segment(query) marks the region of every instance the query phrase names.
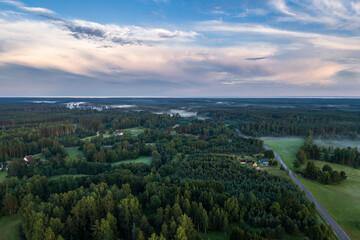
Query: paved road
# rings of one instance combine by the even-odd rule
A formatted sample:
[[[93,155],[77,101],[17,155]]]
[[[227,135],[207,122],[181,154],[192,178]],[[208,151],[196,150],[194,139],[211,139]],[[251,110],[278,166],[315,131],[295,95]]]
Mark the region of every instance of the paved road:
[[[310,192],[300,181],[297,177],[287,166],[281,158],[275,151],[274,153],[275,157],[281,164],[284,168],[285,170],[289,170],[289,175],[298,186],[301,190],[305,192],[305,194],[310,201],[315,203],[316,209],[325,220],[332,228],[334,232],[339,239],[340,240],[351,240],[343,230],[336,222],[326,211],[316,199]],[[239,129],[235,129],[237,133],[241,136],[245,138],[251,138],[241,133]],[[269,150],[273,150],[268,146],[264,144],[265,149]]]
[[[320,214],[325,220],[332,228],[334,232],[340,240],[350,240],[350,239],[343,230],[327,212],[310,192],[300,181],[297,177],[286,165],[278,154],[274,152],[275,157],[282,165],[285,169],[285,170],[289,170],[289,175],[302,191],[304,191],[308,199],[312,202],[314,202],[317,210]],[[268,145],[264,145],[265,149],[270,150],[272,149]]]

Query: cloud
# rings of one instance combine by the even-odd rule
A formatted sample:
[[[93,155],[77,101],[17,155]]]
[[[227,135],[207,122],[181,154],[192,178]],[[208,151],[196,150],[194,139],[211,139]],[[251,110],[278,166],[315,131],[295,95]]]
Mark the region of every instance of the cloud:
[[[19,9],[29,12],[39,13],[46,14],[54,14],[54,12],[50,10],[45,8],[35,7],[28,7],[24,4],[22,2],[11,0],[0,0],[0,3],[4,3],[17,7]]]
[[[154,0],[152,1],[158,4],[163,3],[167,3],[171,0]]]
[[[236,17],[240,17],[257,16],[264,16],[268,14],[268,11],[264,9],[259,8],[256,8],[252,9],[244,9],[246,10],[234,16]]]
[[[279,38],[288,38],[288,40],[295,42],[306,43],[322,47],[334,49],[349,50],[360,50],[360,38],[356,37],[344,37],[322,34],[309,32],[305,32],[285,30],[264,25],[260,24],[239,23],[235,23],[219,21],[214,20],[212,21],[206,21],[198,23],[195,29],[200,32],[207,32],[218,33],[220,32],[230,34],[251,34],[269,36]]]
[[[118,89],[128,89],[129,86],[138,87],[143,95],[148,91],[156,92],[161,91],[178,92],[193,94],[223,89],[224,93],[235,90],[238,85],[245,86],[275,85],[288,86],[320,86],[329,87],[338,84],[346,78],[349,82],[356,81],[349,78],[359,77],[359,74],[339,74],[343,73],[359,73],[358,66],[360,59],[360,38],[321,34],[311,32],[293,31],[261,24],[246,23],[235,23],[219,21],[206,21],[197,23],[185,30],[178,28],[169,29],[153,27],[144,27],[132,25],[101,24],[79,19],[63,19],[57,16],[39,15],[36,18],[16,15],[9,17],[10,12],[5,15],[0,15],[0,67],[3,73],[6,69],[6,75],[0,76],[0,81],[7,84],[30,81],[27,86],[32,86],[30,79],[40,82],[32,85],[38,87],[46,83],[52,86],[49,91],[55,91],[64,82],[69,83],[74,82],[80,88],[91,84],[95,90],[107,87],[112,94]],[[15,74],[20,71],[25,71],[32,74]],[[16,80],[21,76],[28,76],[28,79]]]
[[[272,3],[277,10],[287,15],[293,16],[297,15],[295,14],[289,10],[289,9],[285,3],[285,1],[283,0],[273,0]]]
[[[298,21],[302,23],[314,23],[323,24],[332,29],[343,30],[345,29],[350,30],[359,31],[358,23],[360,20],[360,2],[337,0],[286,0],[272,0],[271,3],[275,10],[285,15],[285,17],[280,17],[278,21]]]

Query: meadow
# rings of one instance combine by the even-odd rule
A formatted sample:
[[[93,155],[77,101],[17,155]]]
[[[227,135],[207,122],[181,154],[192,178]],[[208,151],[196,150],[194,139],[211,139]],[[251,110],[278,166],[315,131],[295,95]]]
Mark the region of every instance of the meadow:
[[[125,160],[116,162],[111,164],[113,166],[117,166],[123,164],[128,164],[139,163],[143,163],[149,165],[151,164],[152,160],[152,158],[150,157],[145,156],[141,156],[136,159]]]
[[[21,220],[20,216],[16,215],[12,215],[14,216],[4,216],[0,218],[0,240],[20,240],[21,238],[19,229],[21,224]]]
[[[70,157],[74,160],[77,160],[77,155],[80,155],[84,160],[85,156],[84,154],[81,150],[77,149],[66,149],[66,151]]]
[[[360,239],[360,174],[360,170],[350,167],[342,165],[330,163],[326,163],[331,166],[334,170],[341,171],[345,171],[348,177],[347,179],[338,185],[326,185],[298,176],[299,180],[303,183],[334,219],[344,230],[348,234],[351,239]],[[281,152],[281,157],[288,167],[292,170],[294,170],[293,163],[297,152],[305,140],[299,137],[298,139],[283,139],[266,141],[266,144],[270,146],[273,150],[279,154]],[[313,160],[308,160],[313,162],[320,168],[322,168],[325,162]],[[306,167],[305,163],[302,168]]]

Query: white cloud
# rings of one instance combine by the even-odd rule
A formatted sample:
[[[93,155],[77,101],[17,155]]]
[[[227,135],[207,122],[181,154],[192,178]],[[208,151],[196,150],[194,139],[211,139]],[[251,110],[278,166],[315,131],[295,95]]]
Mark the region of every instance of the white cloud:
[[[256,16],[263,16],[269,14],[267,13],[269,12],[264,9],[259,8],[256,8],[252,9],[244,9],[246,10],[234,16],[237,17],[246,17],[255,15]]]
[[[295,14],[289,10],[289,9],[285,3],[285,1],[283,0],[273,0],[272,3],[277,10],[287,15],[293,16],[297,15]]]
[[[354,2],[339,0],[272,0],[271,4],[276,10],[285,15],[286,16],[278,18],[281,21],[298,21],[304,23],[319,23],[324,24],[331,28],[336,29],[343,30],[345,29],[358,31],[358,24],[360,21],[360,2]]]
[[[232,23],[220,21],[206,21],[198,24],[195,29],[200,32],[220,32],[232,34],[253,34],[269,36],[277,37],[282,38],[286,37],[295,42],[304,42],[318,46],[323,47],[335,49],[346,50],[360,50],[360,38],[356,37],[341,37],[337,36],[314,33],[308,32],[302,32],[285,30],[263,25],[259,24],[252,24]]]
[[[35,7],[28,7],[24,4],[21,2],[13,0],[0,0],[0,3],[4,3],[9,4],[18,8],[25,11],[38,13],[47,14],[54,14],[54,12],[50,10],[45,8]]]
[[[220,84],[229,85],[242,83],[274,83],[298,85],[311,84],[329,85],[335,83],[336,74],[341,71],[348,70],[354,71],[359,60],[360,44],[360,38],[348,38],[304,32],[289,31],[259,24],[240,24],[217,21],[202,22],[196,25],[193,31],[174,30],[135,26],[121,26],[113,24],[102,24],[81,20],[65,20],[61,19],[43,20],[32,20],[21,17],[9,20],[5,16],[0,18],[0,66],[17,65],[40,69],[54,69],[69,73],[95,78],[99,81],[109,81],[117,83],[155,80],[167,83],[198,84],[203,86]],[[204,46],[200,33],[215,33],[221,37],[229,35],[237,37],[253,35],[262,37],[257,42],[235,41],[228,47],[214,47]],[[285,43],[279,43],[272,39],[281,38],[286,39]]]

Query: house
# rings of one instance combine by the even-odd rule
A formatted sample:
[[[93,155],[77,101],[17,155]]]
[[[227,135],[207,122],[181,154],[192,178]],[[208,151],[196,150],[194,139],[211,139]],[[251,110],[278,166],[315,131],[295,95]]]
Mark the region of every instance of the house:
[[[29,164],[29,162],[32,157],[32,155],[29,155],[25,157],[24,156],[24,160],[26,164]]]
[[[200,136],[198,134],[195,138],[195,140],[198,140]]]
[[[124,134],[122,130],[116,130],[116,134],[119,136],[122,136]]]
[[[269,164],[269,160],[265,159],[260,159],[258,162],[262,165],[268,166]]]
[[[257,167],[257,163],[255,161],[252,166]]]
[[[240,162],[242,164],[246,164],[247,162],[247,160],[243,159],[241,159]]]

